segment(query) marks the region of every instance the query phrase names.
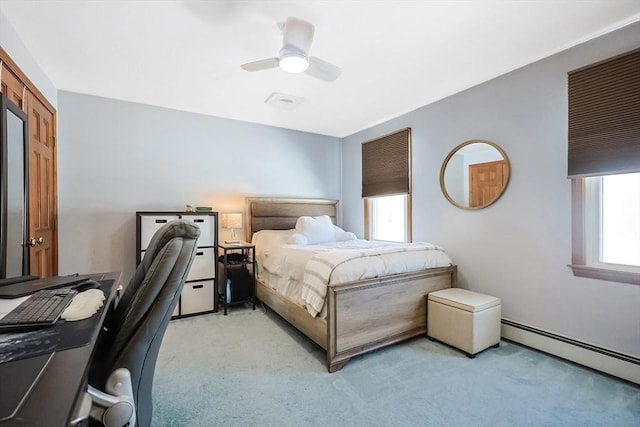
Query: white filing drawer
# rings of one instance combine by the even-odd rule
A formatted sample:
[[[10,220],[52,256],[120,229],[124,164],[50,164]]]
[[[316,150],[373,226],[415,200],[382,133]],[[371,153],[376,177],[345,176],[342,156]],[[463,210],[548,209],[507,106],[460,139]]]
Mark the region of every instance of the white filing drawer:
[[[140,250],[146,250],[151,239],[157,230],[165,224],[170,221],[179,219],[179,215],[144,215],[140,217]]]
[[[216,259],[214,251],[214,248],[197,248],[196,251],[193,262],[186,280],[189,281],[205,279],[210,279],[215,277],[215,265]]]
[[[212,279],[207,281],[191,282],[185,283],[181,296],[181,309],[180,314],[185,315],[207,311],[212,311],[214,308],[214,304],[213,295],[214,297],[213,286],[214,282]]]
[[[200,235],[197,242],[197,247],[209,246],[213,246],[214,238],[214,232],[213,221],[214,217],[209,215],[182,215],[182,219],[188,221],[195,223],[200,229]]]

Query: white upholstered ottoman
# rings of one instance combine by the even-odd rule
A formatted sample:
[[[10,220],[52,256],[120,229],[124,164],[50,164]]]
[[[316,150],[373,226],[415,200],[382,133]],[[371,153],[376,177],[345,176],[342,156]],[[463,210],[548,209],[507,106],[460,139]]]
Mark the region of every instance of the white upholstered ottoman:
[[[450,345],[464,351],[468,357],[472,358],[478,353],[491,346],[498,347],[500,342],[501,302],[499,298],[458,288],[448,288],[428,294],[427,315],[427,334],[430,339],[434,339]]]

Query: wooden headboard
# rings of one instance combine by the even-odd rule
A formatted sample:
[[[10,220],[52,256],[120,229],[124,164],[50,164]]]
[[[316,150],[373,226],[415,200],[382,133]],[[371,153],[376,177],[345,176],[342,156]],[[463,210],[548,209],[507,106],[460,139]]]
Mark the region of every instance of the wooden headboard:
[[[247,217],[248,215],[246,235],[250,242],[254,233],[258,231],[267,229],[276,230],[285,230],[294,228],[298,217],[303,216],[311,216],[328,215],[334,224],[337,224],[338,200],[318,199],[282,198],[247,198]]]

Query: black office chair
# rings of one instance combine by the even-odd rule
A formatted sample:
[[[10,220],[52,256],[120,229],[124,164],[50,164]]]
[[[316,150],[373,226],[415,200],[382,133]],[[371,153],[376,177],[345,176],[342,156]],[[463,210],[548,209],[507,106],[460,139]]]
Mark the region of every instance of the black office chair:
[[[200,232],[198,226],[186,221],[179,220],[167,223],[155,233],[142,260],[108,321],[107,329],[100,338],[91,368],[88,393],[91,397],[92,403],[90,414],[92,420],[97,420],[106,426],[150,426],[152,415],[152,384],[158,352],[167,326],[178,300],[194,257],[196,242]],[[97,390],[97,386],[106,390],[107,394]]]

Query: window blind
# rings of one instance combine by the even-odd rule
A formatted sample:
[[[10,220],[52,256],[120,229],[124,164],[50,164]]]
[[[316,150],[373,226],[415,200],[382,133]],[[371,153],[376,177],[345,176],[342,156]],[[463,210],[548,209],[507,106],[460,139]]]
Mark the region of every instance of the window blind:
[[[572,178],[634,172],[640,171],[640,48],[627,53],[568,73],[569,122],[568,127],[568,176]]]
[[[362,144],[362,197],[369,197],[396,194],[410,194],[410,162],[411,129],[408,128]]]

